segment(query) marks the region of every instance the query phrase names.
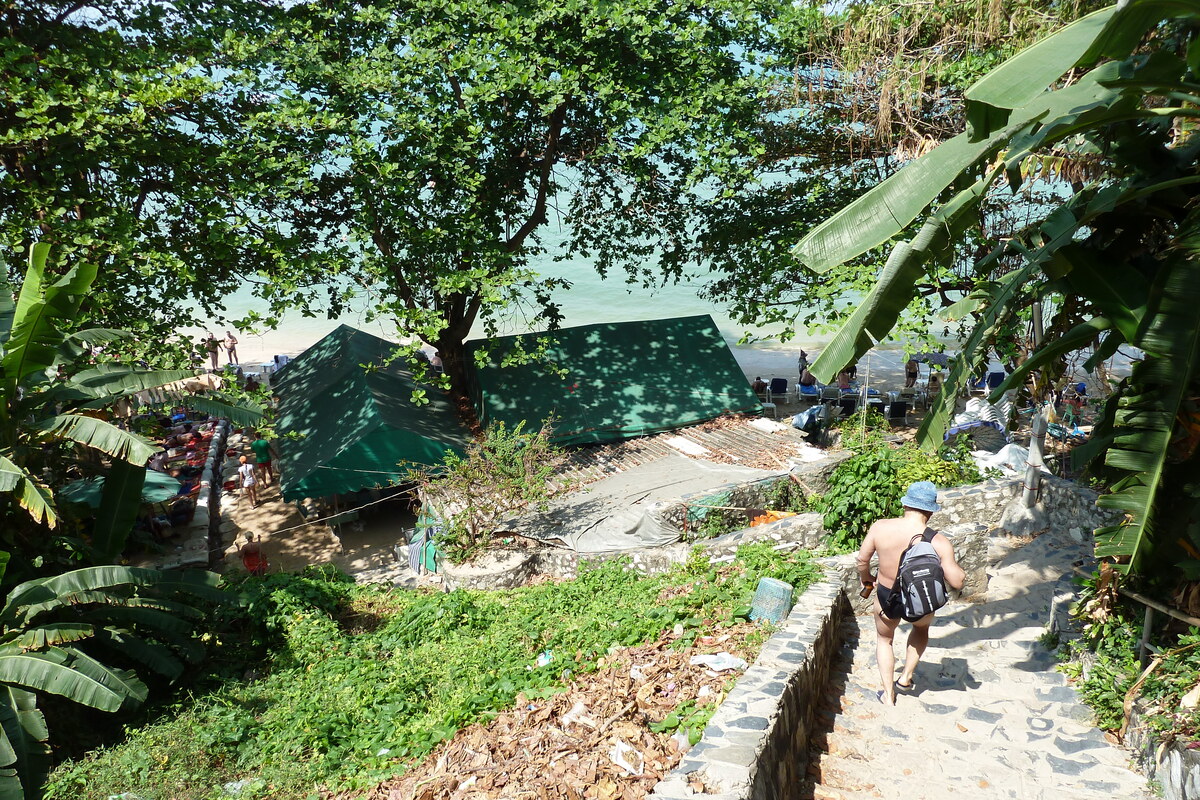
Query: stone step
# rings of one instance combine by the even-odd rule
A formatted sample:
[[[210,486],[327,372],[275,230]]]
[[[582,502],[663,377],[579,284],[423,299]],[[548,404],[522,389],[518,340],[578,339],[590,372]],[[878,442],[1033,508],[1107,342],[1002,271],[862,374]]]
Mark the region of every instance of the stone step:
[[[809,773],[820,785],[844,791],[864,792],[880,786],[891,787],[890,797],[906,797],[894,791],[895,785],[907,780],[924,785],[971,787],[971,797],[1032,797],[1052,783],[1055,798],[1064,793],[1097,793],[1113,797],[1135,797],[1145,794],[1145,781],[1125,767],[1100,763],[1087,756],[1071,759],[1007,748],[983,750],[971,748],[956,752],[954,748],[908,748],[877,748],[869,754],[838,750],[838,755],[825,754],[813,762]],[[1018,792],[1011,792],[1012,787],[1020,787]]]

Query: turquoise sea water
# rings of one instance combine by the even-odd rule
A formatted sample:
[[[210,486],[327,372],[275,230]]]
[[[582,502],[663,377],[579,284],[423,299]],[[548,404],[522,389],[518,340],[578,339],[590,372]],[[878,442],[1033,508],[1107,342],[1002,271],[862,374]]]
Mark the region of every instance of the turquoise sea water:
[[[739,356],[765,355],[783,351],[794,355],[801,346],[810,350],[826,339],[827,335],[813,335],[805,330],[798,331],[795,342],[785,345],[769,340],[743,346],[735,345],[747,332],[756,338],[780,334],[783,328],[745,327],[734,322],[720,304],[701,299],[697,294],[704,284],[704,277],[696,277],[650,289],[625,283],[622,277],[602,279],[589,262],[581,259],[554,262],[548,256],[532,265],[545,274],[563,277],[572,283],[571,289],[556,292],[555,298],[562,306],[566,326],[701,314],[710,314],[728,342]],[[268,359],[275,353],[293,354],[312,344],[342,322],[388,338],[398,338],[397,330],[390,320],[365,321],[370,300],[363,291],[347,312],[335,319],[304,317],[297,313],[285,314],[277,330],[251,334],[239,333],[239,350],[243,360]],[[252,310],[262,310],[261,301],[253,296],[252,287],[248,286],[224,299],[229,318],[237,319]],[[517,308],[504,318],[502,333],[519,333],[531,330],[532,310]],[[481,325],[477,325],[471,338],[485,335]],[[213,330],[220,335],[227,328],[214,323]]]

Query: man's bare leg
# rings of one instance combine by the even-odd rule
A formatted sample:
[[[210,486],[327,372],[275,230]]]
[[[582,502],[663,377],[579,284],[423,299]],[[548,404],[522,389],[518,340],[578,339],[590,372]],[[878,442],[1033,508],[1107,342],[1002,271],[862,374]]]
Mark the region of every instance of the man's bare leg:
[[[893,683],[894,679],[895,657],[893,646],[893,637],[900,620],[890,620],[882,614],[877,595],[876,595],[874,616],[877,636],[877,664],[881,680],[883,695],[883,702],[888,705],[895,705],[895,691]]]
[[[901,686],[908,687],[912,685],[913,675],[921,657],[928,645],[930,629],[934,616],[930,614],[914,623],[907,639],[905,661],[903,669],[899,679]]]

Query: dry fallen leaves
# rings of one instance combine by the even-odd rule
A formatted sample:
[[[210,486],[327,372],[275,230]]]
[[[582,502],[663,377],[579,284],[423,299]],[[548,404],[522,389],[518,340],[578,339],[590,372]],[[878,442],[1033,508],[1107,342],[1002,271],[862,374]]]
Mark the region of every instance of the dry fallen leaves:
[[[577,677],[564,692],[545,699],[519,698],[514,708],[487,722],[464,728],[409,771],[370,790],[330,796],[329,800],[359,797],[370,800],[478,800],[521,797],[542,800],[637,800],[646,796],[684,755],[671,733],[652,733],[648,724],[664,720],[679,704],[692,699],[699,705],[720,702],[734,672],[715,673],[703,666],[689,665],[690,656],[724,650],[751,660],[744,638],[755,627],[747,622],[689,648],[671,649],[671,634],[655,642],[623,650],[609,658],[603,670]],[[613,759],[613,753],[622,753],[625,764],[635,766],[636,775]]]

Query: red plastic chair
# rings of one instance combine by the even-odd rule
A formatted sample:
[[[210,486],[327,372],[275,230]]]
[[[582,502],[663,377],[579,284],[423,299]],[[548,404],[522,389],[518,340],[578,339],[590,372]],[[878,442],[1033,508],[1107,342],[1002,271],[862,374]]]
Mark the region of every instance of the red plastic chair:
[[[263,575],[267,572],[269,565],[267,557],[262,552],[256,538],[243,545],[239,552],[244,568],[252,575],[259,576]]]

